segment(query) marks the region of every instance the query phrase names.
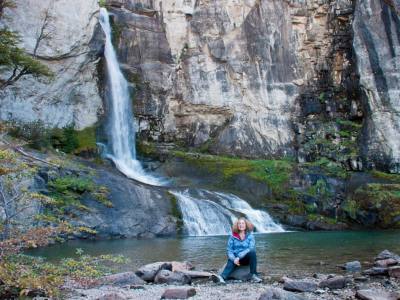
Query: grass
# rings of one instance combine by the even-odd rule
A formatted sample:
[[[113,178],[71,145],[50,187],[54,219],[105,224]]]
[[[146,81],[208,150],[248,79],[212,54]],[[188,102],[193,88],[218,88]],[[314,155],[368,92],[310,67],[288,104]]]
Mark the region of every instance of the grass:
[[[192,154],[180,151],[174,151],[174,155],[187,161],[214,174],[220,175],[225,183],[231,181],[235,176],[244,175],[257,181],[266,183],[274,193],[279,194],[286,190],[289,179],[294,167],[294,163],[288,160],[249,160],[245,159],[221,156],[198,154]]]

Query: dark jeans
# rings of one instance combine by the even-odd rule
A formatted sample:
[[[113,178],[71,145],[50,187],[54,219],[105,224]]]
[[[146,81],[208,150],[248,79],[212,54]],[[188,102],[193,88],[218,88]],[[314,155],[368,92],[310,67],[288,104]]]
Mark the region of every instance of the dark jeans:
[[[250,265],[250,274],[257,274],[257,260],[256,253],[255,251],[251,251],[245,256],[239,260],[240,264],[240,266],[246,265]],[[228,261],[221,275],[224,279],[228,279],[230,275],[234,270],[237,266],[232,261],[228,259]]]

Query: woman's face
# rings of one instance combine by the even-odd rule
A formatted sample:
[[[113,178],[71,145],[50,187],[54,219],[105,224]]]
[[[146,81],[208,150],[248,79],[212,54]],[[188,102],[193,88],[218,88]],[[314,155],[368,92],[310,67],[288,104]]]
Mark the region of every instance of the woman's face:
[[[239,231],[245,231],[246,229],[246,222],[243,220],[239,220],[238,223],[238,227]]]

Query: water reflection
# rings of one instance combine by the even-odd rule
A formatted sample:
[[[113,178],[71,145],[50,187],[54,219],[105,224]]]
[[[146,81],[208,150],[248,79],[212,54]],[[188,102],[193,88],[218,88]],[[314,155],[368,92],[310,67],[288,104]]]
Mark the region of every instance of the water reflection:
[[[352,260],[369,261],[382,250],[387,249],[400,253],[400,231],[364,231],[360,232],[297,232],[266,234],[256,234],[259,271],[274,275],[298,275],[306,273],[311,274],[315,272],[338,272],[336,265]],[[63,257],[75,256],[75,248],[82,248],[86,253],[95,255],[100,254],[121,254],[131,258],[131,264],[124,267],[124,270],[132,270],[143,264],[163,260],[188,260],[203,269],[217,269],[225,262],[226,236],[213,236],[209,237],[163,238],[144,240],[75,241],[71,241],[65,244],[55,245],[45,249],[37,249],[28,253],[46,257],[50,260],[56,261]]]

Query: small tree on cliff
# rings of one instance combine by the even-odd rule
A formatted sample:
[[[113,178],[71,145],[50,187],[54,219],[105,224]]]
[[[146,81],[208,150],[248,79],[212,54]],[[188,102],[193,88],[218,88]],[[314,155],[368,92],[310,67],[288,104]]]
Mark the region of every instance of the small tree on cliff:
[[[6,79],[0,79],[0,89],[4,89],[5,87],[13,84],[22,77],[27,75],[31,75],[35,77],[45,76],[46,77],[51,77],[53,75],[49,68],[35,58],[36,52],[33,56],[28,54],[18,46],[20,42],[19,35],[6,28],[2,28],[0,31],[0,72],[11,72]],[[4,9],[14,7],[13,2],[8,0],[0,0],[0,18],[4,17],[3,16]],[[47,25],[49,16],[47,10],[42,29],[35,46],[35,52],[37,49],[41,40],[46,37],[43,33],[43,31]]]

